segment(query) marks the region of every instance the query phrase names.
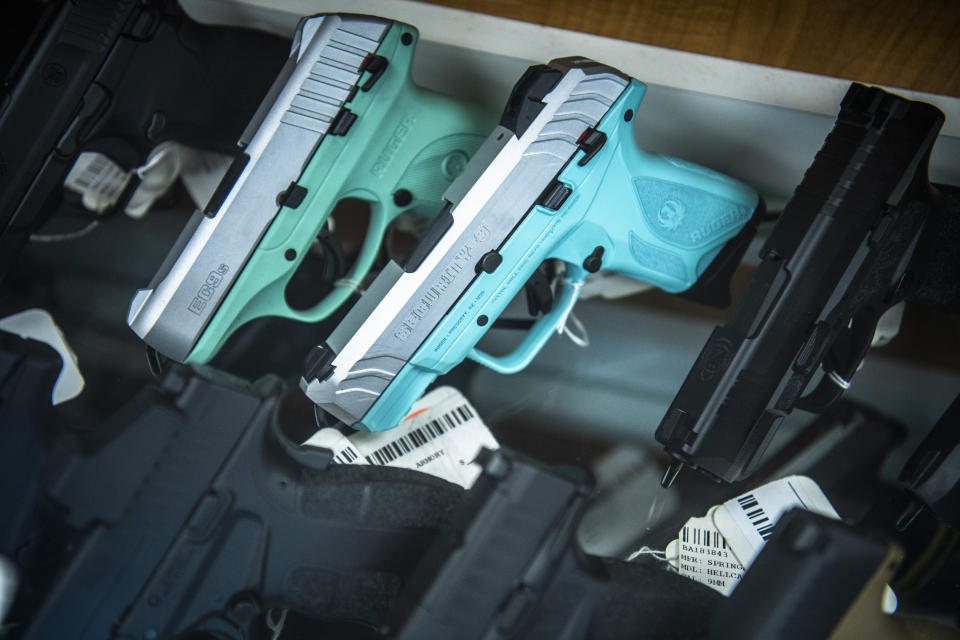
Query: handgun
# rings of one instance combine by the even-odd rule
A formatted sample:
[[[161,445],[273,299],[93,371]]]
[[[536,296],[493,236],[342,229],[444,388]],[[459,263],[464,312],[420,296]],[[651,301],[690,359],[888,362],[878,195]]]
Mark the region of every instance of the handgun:
[[[20,584],[5,627],[18,638],[142,639],[155,638],[385,638],[388,622],[402,637],[446,638],[456,629],[463,638],[480,636],[490,623],[516,623],[519,638],[587,638],[584,617],[607,638],[634,637],[639,627],[651,638],[697,635],[723,598],[702,585],[666,570],[651,558],[633,562],[588,556],[577,547],[575,533],[588,497],[587,473],[548,466],[511,451],[486,452],[483,474],[471,491],[418,471],[375,464],[338,464],[331,450],[295,444],[295,432],[313,420],[302,394],[271,375],[252,384],[219,374],[215,380],[175,364],[107,417],[96,432],[79,433],[27,410],[0,432],[0,462],[19,473],[0,476],[0,521],[12,525],[0,531],[0,555],[16,560]],[[22,444],[51,429],[56,431],[24,465]],[[51,384],[32,367],[21,380],[48,398]],[[11,398],[25,410],[34,393]]]
[[[757,638],[840,640],[862,638],[944,638],[955,635],[955,629],[940,622],[905,615],[885,613],[881,606],[890,592],[887,586],[904,556],[904,549],[897,543],[841,521],[795,508],[783,514],[766,542],[724,606],[718,607],[709,624],[710,631],[704,638],[743,640]]]
[[[495,113],[416,86],[409,75],[418,35],[411,25],[367,16],[331,13],[302,20],[295,34],[290,58],[239,142],[239,153],[205,209],[194,214],[147,289],[138,290],[130,305],[127,324],[154,350],[179,362],[206,363],[237,328],[256,317],[275,316],[315,323],[327,317],[358,290],[378,254],[387,226],[402,212],[423,216],[435,215],[441,194],[466,165],[495,121]],[[307,308],[294,308],[285,296],[286,287],[318,237],[327,229],[328,218],[338,203],[349,197],[369,202],[370,218],[363,244],[353,264],[324,297]]]
[[[712,589],[667,570],[653,558],[630,561],[588,554],[578,545],[576,533],[591,496],[589,475],[576,467],[551,467],[503,447],[495,452],[484,448],[476,458],[484,472],[459,503],[409,576],[382,628],[383,636],[403,640],[426,638],[493,639],[622,638],[642,636],[648,638],[705,637],[711,616],[725,606],[725,599]]]
[[[403,264],[389,262],[329,337],[309,353],[300,386],[318,407],[347,424],[377,432],[395,426],[428,385],[467,357],[504,374],[521,370],[566,321],[585,275],[607,268],[674,292],[686,291],[715,263],[721,264],[726,243],[743,230],[758,209],[759,195],[745,184],[680,159],[643,152],[635,143],[633,118],[647,87],[610,67],[578,56],[530,67],[515,85],[499,123],[443,197],[447,204]],[[567,268],[550,310],[539,317],[513,353],[494,357],[474,347],[539,266],[548,258],[560,259]]]
[[[922,510],[928,510],[932,516],[956,529],[960,527],[960,428],[960,396],[959,394],[930,430],[905,464],[899,478],[908,497],[908,504],[896,522],[898,530],[905,530]]]
[[[73,205],[65,195],[64,182],[83,152],[97,152],[125,171],[144,165],[152,149],[169,140],[210,151],[229,153],[282,64],[287,45],[282,38],[250,29],[203,25],[188,18],[174,0],[106,2],[80,0],[21,3],[17,11],[5,17],[5,43],[12,53],[0,63],[0,253],[0,278],[12,267],[21,248],[52,216],[92,218],[92,214]],[[110,208],[100,213],[99,218],[122,210],[140,183],[134,171]]]
[[[886,310],[906,298],[922,277],[909,267],[917,246],[926,244],[922,234],[937,234],[929,219],[943,219],[944,198],[927,180],[928,157],[945,117],[936,107],[855,83],[845,94],[834,126],[761,250],[761,263],[726,324],[714,330],[657,429],[656,438],[675,460],[662,481],[668,487],[684,464],[728,483],[749,476],[783,418],[795,408],[821,412],[838,398],[849,385],[872,342],[879,319]],[[812,378],[822,368],[818,382]]]
[[[463,489],[427,474],[389,467],[331,464],[331,450],[295,446],[284,431],[298,420],[286,411],[284,384],[270,376],[252,384],[221,376],[213,381],[174,364],[105,419],[98,435],[65,430],[44,443],[47,454],[31,466],[13,465],[22,476],[3,480],[10,487],[36,487],[30,492],[1,496],[0,513],[12,529],[0,535],[0,554],[16,559],[21,579],[18,593],[6,623],[21,638],[125,639],[203,637],[250,639],[267,630],[263,622],[280,618],[285,610],[302,616],[364,623],[317,637],[358,637],[357,632],[380,624],[403,583],[462,497]],[[43,419],[13,423],[0,434],[2,445],[24,442],[51,430]],[[3,445],[0,456],[7,461],[17,459],[17,450]]]

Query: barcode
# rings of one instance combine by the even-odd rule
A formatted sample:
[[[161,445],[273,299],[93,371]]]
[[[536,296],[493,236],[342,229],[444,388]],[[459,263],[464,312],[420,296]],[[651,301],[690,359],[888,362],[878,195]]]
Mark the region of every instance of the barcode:
[[[75,184],[83,189],[87,189],[93,186],[96,180],[104,170],[108,168],[109,159],[106,156],[95,154],[91,160],[76,179]]]
[[[333,457],[334,462],[342,464],[349,464],[359,459],[359,453],[351,446],[347,446]]]
[[[763,540],[767,540],[772,533],[774,525],[767,516],[763,508],[752,494],[746,494],[736,499],[740,506]]]
[[[681,534],[681,541],[690,544],[720,549],[727,549],[725,538],[719,532],[715,530],[695,528],[692,529],[687,526],[683,526]]]
[[[385,465],[410,452],[423,446],[453,428],[465,422],[474,415],[467,405],[462,405],[425,424],[376,450],[366,457],[366,461],[371,464]]]

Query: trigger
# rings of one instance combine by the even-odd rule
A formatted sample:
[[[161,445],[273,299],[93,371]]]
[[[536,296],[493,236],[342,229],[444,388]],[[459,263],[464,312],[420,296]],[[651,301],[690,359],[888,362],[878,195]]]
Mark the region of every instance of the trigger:
[[[337,238],[325,227],[316,237],[297,269],[293,273],[284,290],[284,296],[287,303],[293,310],[307,310],[319,303],[333,288],[335,282],[346,274],[348,266],[343,246]]]
[[[549,277],[548,278],[546,264],[541,264],[528,280],[524,287],[529,312],[531,316],[535,316],[548,313],[552,308],[554,299]]]
[[[321,278],[323,282],[332,282],[345,275],[347,268],[347,262],[343,247],[337,238],[325,227],[315,239],[310,248],[310,256],[318,259],[321,265]]]

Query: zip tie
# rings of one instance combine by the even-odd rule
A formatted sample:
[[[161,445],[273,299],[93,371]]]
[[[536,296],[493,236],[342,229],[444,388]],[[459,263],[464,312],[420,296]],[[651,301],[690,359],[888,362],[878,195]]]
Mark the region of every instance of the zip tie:
[[[142,179],[144,177],[144,173],[158,164],[160,160],[164,159],[173,147],[168,147],[153,156],[147,164],[137,168],[133,171]]]
[[[567,318],[572,314],[572,304],[565,312],[563,316],[558,320],[557,327],[557,333],[559,334],[564,333],[566,326]],[[574,300],[579,296],[579,291],[583,285],[583,281],[574,282],[564,281],[568,284],[573,287],[573,298]]]
[[[334,287],[341,287],[348,288],[352,290],[357,293],[362,293],[364,290],[362,286],[361,282],[353,279],[346,278],[342,278],[337,280],[333,282]]]
[[[661,562],[668,562],[665,551],[654,549],[645,545],[644,545],[629,555],[626,560],[631,561],[642,555],[648,555]]]
[[[76,231],[58,234],[31,234],[28,240],[36,242],[57,242],[77,239],[82,237],[93,231],[99,224],[99,220],[93,220],[84,227]]]
[[[583,348],[588,347],[590,343],[586,328],[577,316],[571,312],[567,319],[570,323],[574,325],[579,335],[573,332],[569,326],[565,323],[562,329],[563,333],[577,346]]]
[[[572,314],[573,305],[570,305],[561,318],[557,321],[557,333],[559,334],[564,333],[566,326],[567,319]],[[583,281],[572,282],[567,280],[563,280],[573,288],[573,300],[576,300],[579,295],[579,292],[583,285]]]
[[[266,614],[265,618],[265,622],[267,626],[273,633],[271,640],[278,640],[285,624],[285,620],[289,609],[282,609],[279,620],[273,621],[272,616],[276,610],[274,609],[269,609]]]
[[[587,347],[589,344],[589,339],[585,328],[583,324],[573,313],[573,306],[571,305],[557,323],[557,333],[566,335],[575,344],[580,347]],[[576,282],[564,281],[574,289],[572,296],[574,301],[579,297],[579,293],[585,282],[581,280]],[[567,323],[569,319],[576,327],[581,335],[576,335],[568,328]]]
[[[850,381],[844,379],[835,372],[831,370],[828,374],[828,377],[843,390],[847,390],[851,385]]]

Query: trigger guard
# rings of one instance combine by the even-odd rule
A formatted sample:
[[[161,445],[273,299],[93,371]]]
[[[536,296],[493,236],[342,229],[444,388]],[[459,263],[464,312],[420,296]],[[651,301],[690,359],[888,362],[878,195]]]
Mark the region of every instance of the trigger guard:
[[[365,279],[380,252],[390,220],[383,206],[378,201],[371,201],[370,216],[367,231],[359,252],[351,268],[342,276],[341,280],[360,283]]]
[[[311,322],[323,320],[335,312],[351,295],[362,292],[362,283],[372,267],[380,248],[387,226],[387,219],[382,206],[371,206],[370,218],[367,232],[360,250],[352,266],[339,278],[332,283],[333,289],[311,308],[298,314],[295,318]]]
[[[346,260],[341,244],[335,236],[324,231],[317,235],[300,262],[283,285],[283,297],[287,305],[299,313],[305,313],[322,305],[329,293],[317,298],[318,292],[332,290],[337,280],[343,277],[347,269]]]
[[[474,347],[468,354],[468,358],[501,374],[517,373],[527,367],[553,334],[561,329],[577,301],[582,281],[573,282],[563,279],[559,284],[552,309],[538,319],[518,346],[510,353],[500,356],[494,356]]]

